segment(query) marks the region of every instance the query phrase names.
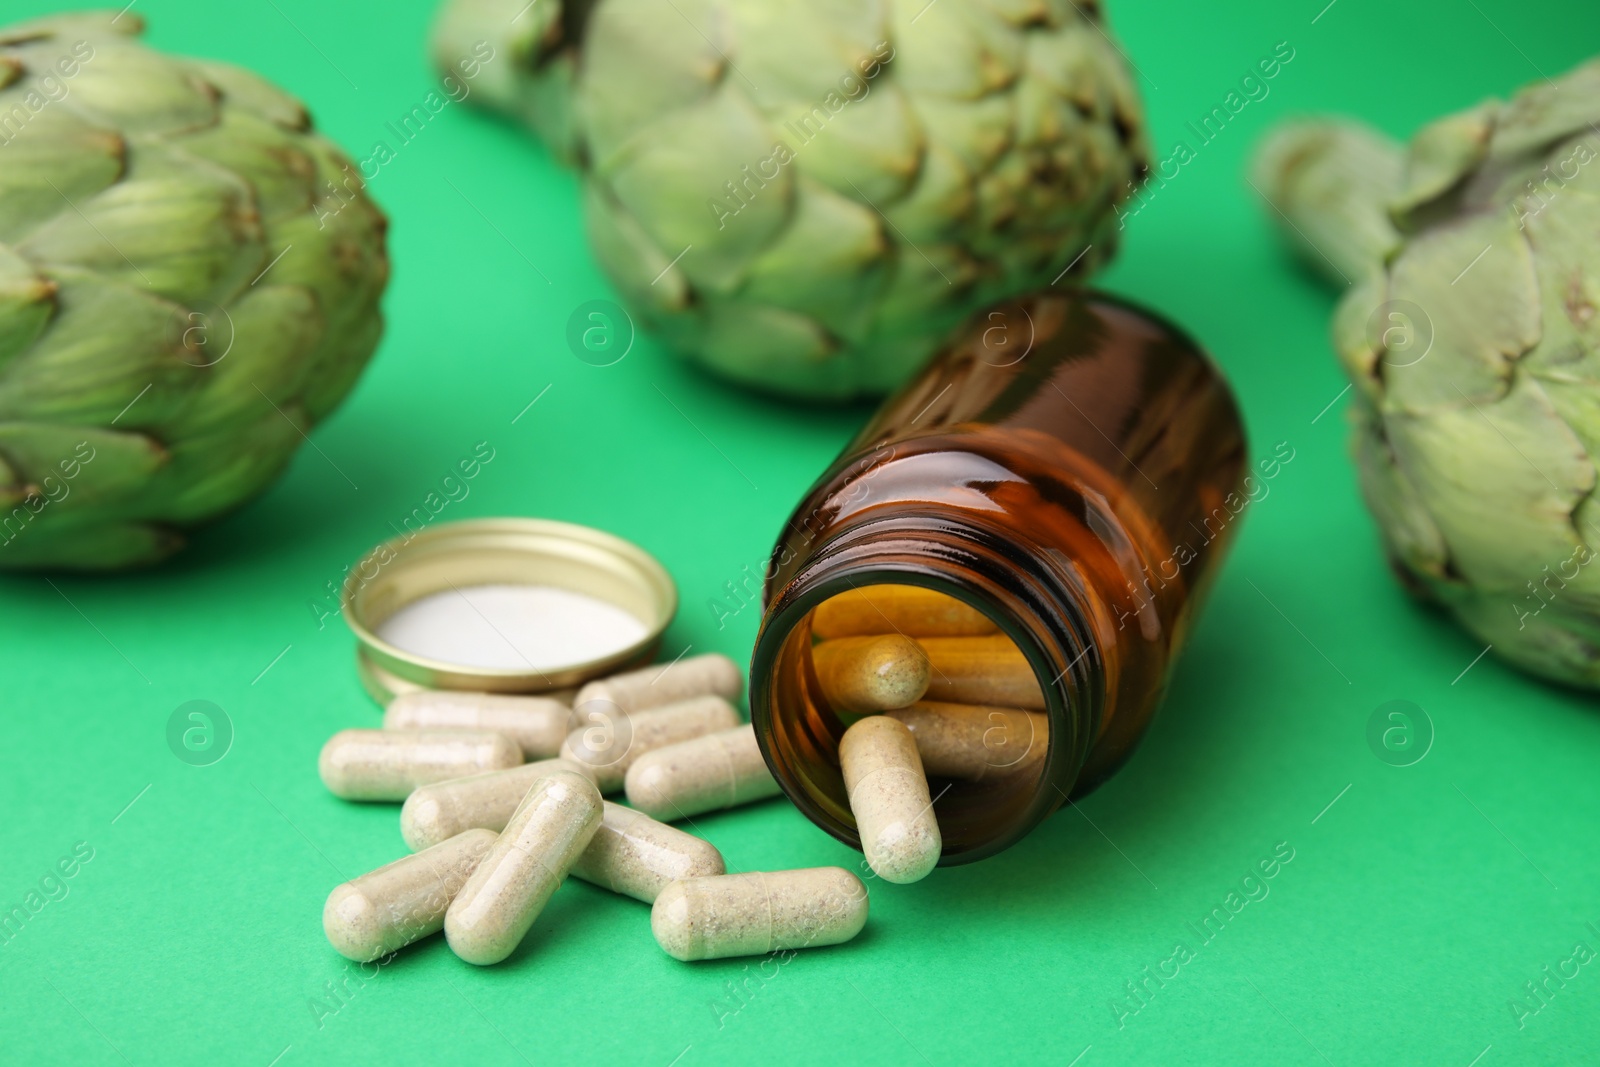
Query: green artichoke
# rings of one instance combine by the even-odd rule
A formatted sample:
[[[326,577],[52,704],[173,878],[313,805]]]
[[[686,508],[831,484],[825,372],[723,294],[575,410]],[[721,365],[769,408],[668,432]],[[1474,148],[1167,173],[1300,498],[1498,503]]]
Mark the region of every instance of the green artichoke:
[[[1349,285],[1332,324],[1334,345],[1354,388],[1354,445],[1363,492],[1399,574],[1507,660],[1543,677],[1585,687],[1600,687],[1600,571],[1593,546],[1600,546],[1600,495],[1595,494],[1600,443],[1600,147],[1600,60],[1556,80],[1531,85],[1506,102],[1492,101],[1424,127],[1404,151],[1377,133],[1333,119],[1293,124],[1270,137],[1256,163],[1255,184],[1288,225],[1285,231],[1329,277]]]
[[[165,56],[132,40],[143,24],[129,12],[56,18],[0,30],[0,567],[112,568],[153,562],[182,546],[183,532],[244,502],[278,476],[312,425],[330,412],[351,388],[382,333],[377,303],[388,277],[384,220],[337,149],[314,134],[302,104],[252,74],[223,64]]]
[[[544,0],[447,0],[436,34],[435,55],[447,70],[485,40],[507,61],[487,66],[473,97],[531,124],[557,154],[582,168],[589,233],[601,263],[636,315],[679,353],[731,379],[765,390],[824,400],[885,392],[903,380],[968,313],[1005,297],[1052,283],[1070,267],[1081,277],[1112,254],[1119,233],[1114,207],[1133,192],[1146,169],[1147,149],[1136,91],[1094,2],[1079,0]]]

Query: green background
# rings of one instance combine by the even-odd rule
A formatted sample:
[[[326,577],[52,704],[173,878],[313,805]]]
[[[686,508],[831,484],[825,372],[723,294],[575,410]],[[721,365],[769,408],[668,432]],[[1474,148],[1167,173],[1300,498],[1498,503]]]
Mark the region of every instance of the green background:
[[[1286,440],[1296,457],[1252,512],[1145,746],[1116,780],[1000,857],[904,887],[873,883],[869,929],[851,945],[807,952],[756,978],[755,960],[681,965],[653,945],[645,906],[572,881],[509,963],[482,971],[460,963],[434,938],[362,981],[323,940],[319,912],[334,884],[403,854],[394,807],[339,803],[316,778],[317,749],[335,729],[378,721],[352,670],[353,637],[312,609],[349,562],[382,537],[482,440],[496,457],[441,518],[530,514],[592,524],[638,541],[667,563],[684,600],[665,647],[747,657],[758,617],[751,606],[719,625],[707,602],[761,562],[791,504],[869,412],[788,406],[734,391],[672,361],[646,337],[615,367],[580,363],[563,341],[568,314],[583,301],[613,296],[585,246],[574,180],[517,129],[454,104],[380,172],[369,190],[394,219],[388,333],[369,374],[279,484],[162,569],[114,578],[14,576],[0,580],[5,735],[0,757],[0,905],[18,904],[78,841],[94,856],[0,953],[0,1060],[9,1063],[563,1063],[888,1062],[1427,1064],[1593,1063],[1600,1034],[1600,966],[1585,966],[1520,1028],[1507,1002],[1583,942],[1599,949],[1599,723],[1590,697],[1531,682],[1402,594],[1388,575],[1346,457],[1341,378],[1324,337],[1333,297],[1288,261],[1240,177],[1245,154],[1268,122],[1302,110],[1346,109],[1403,135],[1431,117],[1574,65],[1600,36],[1594,4],[1548,0],[1311,0],[1111,2],[1110,18],[1138,65],[1160,155],[1281,41],[1295,49],[1293,62],[1135,220],[1105,286],[1159,308],[1198,334],[1234,378],[1259,456]],[[246,64],[306,99],[326,133],[358,157],[435,84],[424,54],[428,0],[138,0],[156,46]],[[736,870],[856,863],[858,859],[780,801],[698,821]],[[175,707],[198,698],[225,708],[237,735],[220,763],[193,768],[168,751],[164,727]],[[1427,757],[1405,769],[1380,762],[1365,740],[1369,716],[1391,699],[1420,704],[1437,732]],[[1189,930],[1283,841],[1295,856],[1209,945]],[[1182,941],[1195,958],[1121,1026],[1109,1003]],[[12,0],[7,15],[41,15],[59,4]],[[749,980],[739,1011],[724,983]],[[347,990],[319,1013],[330,980]]]

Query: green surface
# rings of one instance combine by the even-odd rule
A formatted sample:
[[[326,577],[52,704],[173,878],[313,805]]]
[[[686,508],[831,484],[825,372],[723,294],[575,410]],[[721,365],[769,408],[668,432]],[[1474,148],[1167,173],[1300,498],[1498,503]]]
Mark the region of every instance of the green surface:
[[[351,671],[351,635],[307,606],[483,440],[496,456],[440,519],[522,513],[590,523],[640,541],[675,572],[684,601],[667,646],[747,656],[757,618],[749,606],[719,626],[707,602],[761,561],[790,505],[868,412],[786,406],[734,392],[670,362],[645,338],[614,367],[584,365],[563,342],[569,312],[609,293],[585,247],[572,179],[516,130],[452,104],[383,168],[370,191],[394,218],[390,331],[366,379],[279,485],[160,571],[118,578],[0,579],[6,735],[0,754],[0,904],[20,904],[79,842],[93,853],[0,950],[0,1061],[146,1064],[475,1063],[964,1062],[1467,1064],[1592,1062],[1600,1030],[1600,967],[1563,963],[1579,942],[1600,951],[1598,720],[1591,698],[1530,682],[1401,594],[1389,578],[1346,462],[1340,379],[1324,337],[1333,297],[1286,263],[1239,176],[1246,151],[1268,121],[1295,111],[1341,108],[1403,135],[1429,117],[1573,65],[1600,35],[1593,4],[1459,0],[1390,5],[1361,0],[1213,5],[1122,0],[1110,12],[1140,70],[1162,156],[1182,137],[1198,152],[1138,216],[1107,287],[1158,307],[1196,332],[1234,377],[1259,454],[1286,440],[1296,457],[1251,515],[1146,745],[1115,781],[999,858],[902,887],[873,884],[870,927],[853,945],[803,953],[784,965],[675,963],[651,942],[645,906],[570,882],[508,964],[481,971],[459,963],[436,938],[363,979],[325,944],[319,912],[332,885],[402,854],[395,807],[346,805],[327,795],[314,773],[317,749],[335,729],[378,721]],[[425,3],[139,0],[157,46],[247,64],[306,98],[324,130],[359,158],[429,90]],[[856,863],[856,857],[779,802],[697,821],[736,869]],[[193,768],[168,751],[167,717],[190,699],[224,707],[237,735],[220,763]],[[1420,704],[1438,733],[1422,761],[1397,769],[1368,749],[1368,717],[1391,699]],[[1285,40],[1295,57],[1219,138],[1200,148],[1187,128]],[[1208,944],[1191,930],[1282,842],[1294,856]],[[1182,943],[1193,957],[1120,1027],[1110,1003]],[[1579,968],[1521,1028],[1508,1003],[1548,967]],[[57,5],[20,0],[6,14],[39,14]]]

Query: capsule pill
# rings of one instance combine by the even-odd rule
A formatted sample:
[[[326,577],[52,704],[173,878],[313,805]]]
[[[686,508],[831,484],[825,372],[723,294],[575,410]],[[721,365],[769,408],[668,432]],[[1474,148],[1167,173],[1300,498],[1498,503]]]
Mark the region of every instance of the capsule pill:
[[[850,637],[821,642],[812,649],[813,666],[823,697],[835,711],[853,714],[868,714],[907,706],[922,698],[930,686],[931,672],[929,658],[914,639],[897,634],[863,637]]]
[[[710,653],[662,665],[658,664],[588,683],[575,695],[568,731],[591,725],[591,718],[584,707],[592,702],[613,706],[625,715],[702,696],[718,696],[730,702],[738,700],[743,691],[744,674],[728,656]]]
[[[416,852],[471,828],[481,828],[497,833],[502,831],[537,779],[559,770],[588,775],[583,766],[568,760],[548,759],[511,768],[420,786],[407,797],[400,815],[401,834],[408,846]]]
[[[444,731],[349,729],[335,734],[320,751],[319,774],[330,792],[346,800],[402,801],[419,785],[517,766],[523,762],[522,748],[505,735],[478,731]]]
[[[537,760],[555,756],[569,731],[567,724],[570,710],[564,703],[544,697],[516,696],[471,692],[420,691],[398,695],[386,708],[383,726],[387,729],[457,729],[491,731],[503,734],[519,743],[526,759]]]
[[[669,821],[728,808],[776,795],[782,791],[763,759],[752,725],[746,725],[666,746],[645,753],[632,763],[624,777],[628,804],[658,819]]]
[[[850,940],[865,926],[868,910],[867,889],[854,874],[837,866],[787,871],[759,872],[687,879],[667,885],[652,907],[651,928],[660,947],[675,959],[690,961],[765,954],[773,951],[832,945]]]
[[[1046,710],[1045,698],[1034,670],[1021,649],[1006,635],[984,637],[932,637],[918,639],[931,664],[932,676],[925,697],[929,701],[1012,707],[1035,711]]]
[[[590,772],[604,794],[611,794],[622,788],[626,774],[632,763],[648,751],[740,725],[739,714],[727,700],[717,696],[703,696],[680,702],[631,714],[612,714],[590,726],[573,731],[560,748],[561,757],[581,764]]]
[[[592,839],[572,867],[570,873],[588,882],[650,904],[669,883],[682,879],[724,874],[726,865],[719,851],[711,843],[658,821],[645,814],[607,801],[604,805],[603,821]]]
[[[907,708],[885,713],[910,728],[925,772],[930,775],[978,781],[999,776],[1019,775],[1037,771],[1048,750],[1048,718],[1043,714],[999,707],[921,701]]]
[[[538,780],[448,909],[443,923],[448,943],[459,959],[481,966],[500,962],[515,950],[602,822],[602,801],[593,783],[583,775],[559,770]]]
[[[998,627],[986,614],[952,596],[916,586],[887,584],[864,587],[836,595],[817,607],[812,618],[812,633],[824,639],[892,633],[914,637],[933,636],[973,636],[995,633]]]
[[[844,780],[864,854],[873,871],[888,881],[904,884],[922,880],[936,865],[942,852],[942,840],[914,737],[907,725],[886,716],[870,716],[852,725],[840,740],[839,753]]]
[[[323,916],[324,931],[331,945],[342,955],[357,962],[369,962],[441,930],[448,907],[496,840],[494,832],[474,828],[411,856],[407,856],[336,887],[326,901]]]

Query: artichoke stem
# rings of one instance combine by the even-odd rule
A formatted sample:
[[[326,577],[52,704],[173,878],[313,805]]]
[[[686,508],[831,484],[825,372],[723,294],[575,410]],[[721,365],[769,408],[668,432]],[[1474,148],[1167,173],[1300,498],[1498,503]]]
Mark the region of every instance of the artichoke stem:
[[[569,164],[575,161],[579,148],[571,96],[580,47],[590,14],[598,0],[445,0],[439,11],[432,37],[433,58],[441,72],[466,85],[470,104],[492,110],[530,126],[556,157]]]
[[[1401,187],[1404,167],[1403,147],[1377,131],[1349,121],[1326,119],[1288,123],[1272,132],[1259,147],[1251,166],[1251,183],[1272,208],[1285,236],[1308,262],[1329,281],[1344,286],[1353,285],[1381,267],[1400,242],[1386,207]]]

